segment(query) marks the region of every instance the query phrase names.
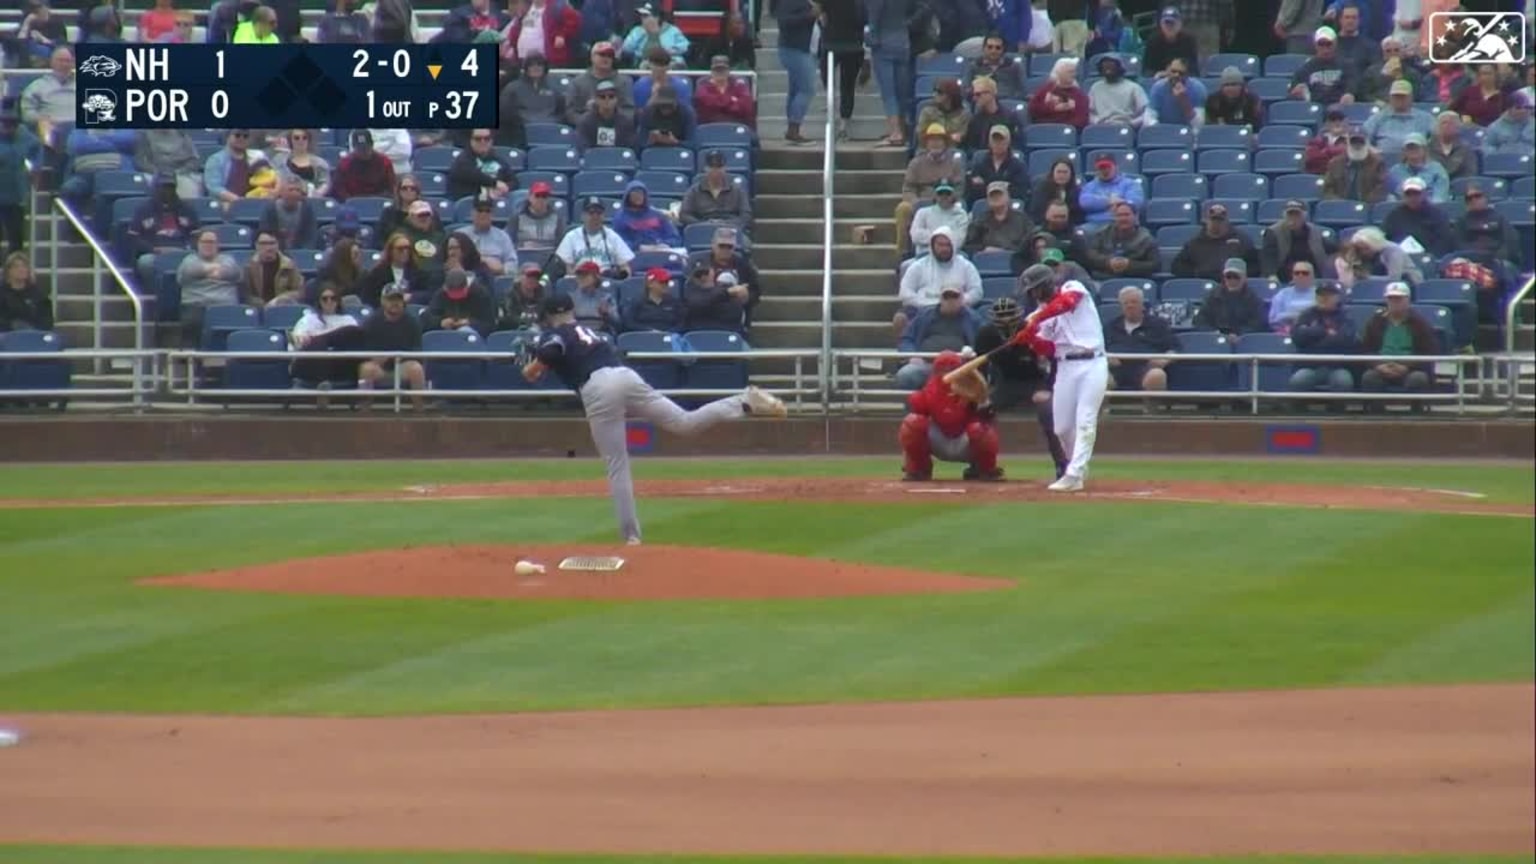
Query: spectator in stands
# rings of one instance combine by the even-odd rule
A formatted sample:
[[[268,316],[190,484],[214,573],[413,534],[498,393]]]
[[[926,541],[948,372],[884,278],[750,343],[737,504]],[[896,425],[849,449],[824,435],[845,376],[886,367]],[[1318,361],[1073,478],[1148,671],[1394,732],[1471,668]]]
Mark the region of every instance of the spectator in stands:
[[[29,160],[34,166],[41,166],[42,145],[31,132],[21,127],[15,113],[0,109],[0,242],[9,253],[20,252],[25,242],[26,216],[30,201],[33,169],[28,167]]]
[[[613,221],[613,229],[631,249],[641,252],[654,251],[685,253],[680,231],[667,213],[652,206],[649,197],[649,190],[643,182],[635,179],[627,185],[622,206]]]
[[[150,284],[156,254],[187,250],[199,221],[196,212],[177,195],[175,178],[167,174],[160,174],[155,177],[153,194],[135,209],[128,226],[127,236],[136,257],[136,271],[142,285]]]
[[[1199,68],[1199,47],[1194,36],[1184,30],[1182,14],[1177,7],[1169,6],[1160,11],[1158,27],[1146,40],[1141,67],[1146,70],[1158,70],[1157,77],[1162,79],[1174,59],[1183,60],[1185,70]]]
[[[508,233],[517,249],[531,249],[552,253],[566,234],[566,219],[563,211],[554,206],[551,186],[547,182],[539,181],[531,185],[528,197],[520,204],[508,222]]]
[[[1291,273],[1294,264],[1303,261],[1312,265],[1314,273],[1326,274],[1331,272],[1330,244],[1320,229],[1308,222],[1306,205],[1299,200],[1292,199],[1286,202],[1283,218],[1263,230],[1260,257],[1259,275],[1272,278]]]
[[[1067,258],[1081,264],[1085,264],[1087,260],[1087,251],[1083,237],[1079,236],[1077,228],[1070,222],[1070,209],[1067,201],[1052,201],[1046,208],[1040,229],[1051,236],[1055,247],[1063,250]]]
[[[968,304],[961,289],[953,284],[944,284],[935,303],[919,311],[903,329],[896,349],[903,352],[933,354],[943,351],[958,351],[965,346],[974,344],[983,320]],[[932,368],[931,361],[915,357],[909,359],[894,375],[896,387],[907,390],[918,390],[925,384]]]
[[[1387,182],[1391,194],[1402,197],[1405,182],[1416,179],[1423,182],[1430,200],[1436,203],[1448,201],[1450,197],[1450,181],[1443,167],[1428,159],[1427,142],[1424,136],[1414,133],[1405,138],[1400,162],[1388,171]]]
[[[1209,95],[1204,83],[1197,78],[1188,78],[1188,69],[1183,59],[1175,57],[1148,93],[1147,124],[1164,123],[1198,128],[1205,123],[1204,107]]]
[[[1121,314],[1102,324],[1106,354],[1170,355],[1177,352],[1179,344],[1171,324],[1159,315],[1146,313],[1144,293],[1139,287],[1126,286],[1117,293]],[[1167,357],[1155,356],[1144,359],[1110,358],[1111,388],[1123,391],[1163,391],[1167,389]]]
[[[283,181],[280,196],[272,201],[259,217],[258,230],[272,234],[277,238],[279,247],[285,251],[296,249],[311,249],[319,246],[319,233],[317,217],[314,208],[305,197],[305,188],[302,181],[296,177],[289,177]]]
[[[698,48],[698,59],[709,58],[712,65],[714,57],[725,56],[729,69],[739,71],[756,70],[755,45],[740,7],[730,7],[721,15],[719,32]],[[822,22],[824,46],[833,47],[838,41],[840,20],[833,13],[845,8],[854,16],[844,28],[849,34],[850,45],[860,38],[862,30],[862,10],[851,3],[826,9]],[[862,49],[857,53],[862,59]],[[857,75],[857,61],[854,68]],[[840,56],[839,63],[845,62]]]
[[[1113,217],[1110,209],[1121,203],[1128,204],[1138,215],[1145,198],[1139,178],[1131,177],[1120,172],[1117,163],[1109,156],[1100,156],[1094,165],[1096,176],[1082,185],[1079,194],[1079,204],[1087,222],[1094,224],[1110,222]]]
[[[302,304],[304,296],[304,279],[295,262],[282,252],[277,236],[267,231],[258,231],[255,243],[255,252],[246,265],[241,292],[255,304],[270,306]]]
[[[257,163],[266,160],[265,154],[250,147],[250,131],[246,129],[233,129],[226,135],[226,146],[207,157],[204,169],[204,186],[209,195],[226,205],[247,196],[252,189],[251,176]]]
[[[413,139],[408,129],[369,129],[375,151],[389,160],[394,171],[398,175],[410,173],[413,169],[412,158],[414,147]]]
[[[585,150],[595,147],[636,147],[639,143],[636,123],[633,115],[619,107],[619,89],[613,82],[605,80],[598,83],[593,101],[593,109],[583,114],[577,126],[579,140]]]
[[[1357,70],[1338,56],[1335,33],[1332,28],[1324,26],[1316,29],[1312,56],[1292,74],[1290,95],[1294,98],[1327,106],[1337,103],[1349,104],[1355,101],[1354,93],[1358,86]]]
[[[1511,93],[1503,115],[1489,125],[1483,141],[1482,150],[1487,155],[1500,155],[1511,154],[1529,156],[1536,156],[1536,123],[1532,117],[1532,101],[1529,89]]]
[[[922,312],[938,304],[943,289],[953,288],[964,293],[966,305],[972,305],[982,300],[982,285],[979,273],[970,261],[957,253],[954,235],[945,227],[934,231],[928,246],[929,253],[914,260],[901,275],[898,296],[900,306],[892,321],[898,336],[904,333],[911,322]]]
[[[1426,251],[1438,258],[1454,250],[1454,242],[1449,219],[1439,206],[1428,200],[1422,179],[1414,177],[1404,181],[1401,191],[1401,202],[1388,213],[1381,225],[1384,234],[1392,241],[1399,244],[1411,237]]]
[[[860,77],[867,70],[864,47],[865,18],[863,3],[837,0],[830,3],[813,3],[821,30],[819,66],[822,79],[826,79],[828,58],[835,60],[837,73],[836,94],[839,115],[836,131],[837,140],[847,140],[849,133],[848,124],[853,116]],[[728,53],[714,46],[719,42],[712,42],[705,52],[706,57]],[[722,22],[723,29],[736,13],[728,11]],[[740,67],[739,61],[732,64],[738,68],[755,68],[755,59],[752,66]],[[752,43],[742,30],[747,46]]]
[[[525,262],[511,288],[503,299],[496,324],[496,330],[537,330],[539,325],[539,308],[545,298],[547,282],[541,267],[537,263]],[[583,268],[591,268],[598,272],[596,263],[589,261],[577,266],[578,275]]]
[[[710,59],[710,75],[700,82],[694,94],[694,105],[697,122],[702,124],[715,123],[736,123],[751,127],[756,126],[756,106],[749,87],[746,81],[732,78],[729,56],[717,55]]]
[[[184,130],[170,129],[138,130],[132,162],[137,170],[157,175],[166,174],[172,177],[179,195],[183,198],[201,197],[203,190],[203,162],[190,135]]]
[[[934,202],[917,210],[910,229],[910,237],[913,249],[925,249],[935,230],[948,227],[951,237],[966,237],[970,222],[970,211],[959,202],[955,186],[943,180],[934,188]]]
[[[583,223],[572,228],[564,235],[556,250],[556,256],[563,264],[566,271],[573,271],[576,265],[589,260],[599,264],[604,275],[622,278],[628,273],[628,267],[635,254],[621,236],[605,224],[607,208],[601,198],[591,197],[585,200],[583,207]]]
[[[496,318],[496,309],[490,293],[485,286],[473,279],[463,270],[451,270],[446,274],[442,287],[436,291],[420,318],[423,331],[452,330],[475,333],[482,338],[490,333]]]
[[[383,255],[377,264],[363,275],[357,286],[357,293],[364,304],[378,309],[385,286],[392,286],[409,294],[410,302],[423,305],[430,301],[434,288],[417,263],[410,238],[402,232],[387,235]]]
[[[947,183],[953,188],[964,182],[962,156],[950,147],[951,140],[947,129],[942,124],[933,124],[925,128],[923,141],[924,149],[909,161],[902,183],[902,200],[896,205],[895,214],[896,237],[895,243],[898,254],[904,252],[909,236],[909,229],[918,200],[932,196],[938,183]]]
[[[456,231],[447,235],[444,245],[444,260],[443,265],[445,273],[455,270],[462,270],[469,274],[471,281],[477,282],[488,290],[494,278],[494,274],[487,268],[475,245],[472,237],[465,233]]]
[[[710,150],[705,157],[705,171],[697,178],[681,201],[678,220],[681,225],[686,226],[703,222],[722,223],[743,231],[750,226],[752,219],[751,201],[743,186],[736,183],[727,172],[725,154],[719,150]]]
[[[343,309],[341,295],[331,287],[320,289],[314,308],[306,308],[289,333],[289,343],[294,351],[310,352],[358,350],[362,344],[362,328],[357,319]],[[294,379],[327,391],[335,384],[356,382],[359,360],[346,358],[305,357],[293,360],[291,371]],[[329,398],[323,394],[318,400],[319,407],[326,407]]]
[[[231,44],[277,45],[281,42],[276,32],[278,25],[277,13],[269,6],[258,6],[251,14],[249,20],[238,23],[231,39]]]
[[[352,151],[342,157],[335,174],[332,192],[339,201],[359,197],[387,197],[396,185],[396,175],[389,159],[374,149],[372,135],[366,128],[351,132]],[[385,234],[381,225],[380,234]]]
[[[1472,84],[1461,89],[1451,102],[1449,108],[1464,118],[1467,122],[1486,127],[1495,121],[1506,109],[1508,95],[1500,85],[1498,67],[1491,63],[1484,63],[1477,67],[1476,76]]]
[[[637,138],[641,147],[650,146],[679,147],[692,138],[695,122],[691,107],[679,100],[675,89],[668,85],[655,90],[640,113],[637,126]]]
[[[691,257],[694,263],[701,261],[707,263],[716,274],[729,271],[735,276],[736,284],[746,287],[750,295],[747,310],[748,322],[761,294],[760,274],[747,253],[739,245],[740,237],[737,231],[725,226],[715,230],[709,251],[701,253],[694,253]]]
[[[1146,121],[1148,98],[1141,85],[1126,77],[1124,64],[1118,55],[1110,54],[1099,59],[1100,80],[1093,83],[1088,92],[1089,122],[1095,124],[1118,124],[1140,128]]]
[[[451,9],[443,20],[437,39],[448,43],[467,44],[485,41],[511,23],[509,15],[495,8],[491,0],[472,0],[467,4]],[[511,39],[515,46],[519,40]]]
[[[1053,232],[1060,230],[1069,230],[1074,226],[1083,224],[1087,219],[1080,202],[1081,193],[1073,161],[1061,156],[1054,161],[1029,198],[1029,211],[1031,216],[1042,223],[1050,223],[1047,211],[1052,204],[1061,203],[1065,205],[1069,224],[1063,229],[1051,228]]]
[[[1313,305],[1299,313],[1289,332],[1296,354],[1342,355],[1358,353],[1359,342],[1354,321],[1342,306],[1340,288],[1331,282],[1319,282],[1315,288]],[[1353,391],[1355,384],[1353,372],[1348,364],[1335,361],[1309,364],[1302,359],[1291,376],[1289,384],[1291,390],[1303,392],[1325,388],[1334,392]]]
[[[1443,111],[1435,117],[1435,132],[1428,142],[1429,157],[1443,168],[1452,181],[1475,175],[1478,161],[1462,138],[1462,125],[1459,115],[1451,111]]]
[[[422,343],[421,323],[407,309],[408,294],[403,286],[391,283],[383,286],[380,296],[380,314],[370,316],[363,324],[363,350],[377,353],[375,357],[362,363],[359,369],[358,387],[362,390],[373,390],[381,387],[392,388],[395,380],[397,360],[388,354],[420,352]],[[424,407],[423,393],[427,386],[425,371],[419,360],[398,360],[398,378],[410,391],[414,409],[420,412]],[[361,402],[364,409],[371,407],[371,398]]]
[[[316,39],[319,44],[361,44],[369,41],[369,20],[365,14],[352,10],[352,0],[334,0],[330,10],[324,13],[317,26]]]
[[[1027,169],[1023,161],[1014,154],[1011,147],[1012,135],[1007,126],[995,126],[990,130],[986,149],[972,155],[966,174],[966,206],[971,207],[985,197],[987,188],[998,181],[1008,184],[1010,196],[1023,201],[1029,201],[1030,190]]]
[[[500,53],[505,65],[511,65],[505,61],[519,61],[524,64],[535,55],[545,58],[548,64],[557,68],[569,67],[578,54],[583,15],[564,0],[530,0],[525,4],[519,4],[518,11],[503,28]]]
[[[1139,225],[1135,208],[1128,201],[1120,200],[1105,211],[1113,214],[1111,224],[1090,236],[1087,247],[1088,269],[1096,279],[1120,277],[1148,277],[1159,270],[1160,259],[1156,240],[1145,228]]]
[[[453,236],[461,236],[469,239],[473,245],[480,262],[489,278],[515,271],[518,263],[517,249],[508,233],[494,224],[494,201],[487,196],[480,196],[475,200],[470,224],[455,229]]]
[[[409,206],[404,223],[397,228],[395,233],[405,236],[411,243],[416,264],[428,285],[422,286],[426,291],[435,290],[440,283],[444,271],[447,236],[433,205],[426,200],[417,200]],[[418,290],[414,284],[411,288],[413,295]]]
[[[525,130],[527,124],[536,123],[563,124],[566,113],[566,107],[563,95],[551,85],[549,77],[549,63],[542,54],[532,54],[523,61],[521,74],[506,85],[501,92],[501,110],[504,121],[507,115],[515,114]]]
[[[573,303],[573,313],[579,323],[596,331],[616,334],[621,330],[619,308],[611,283],[601,278],[601,274],[588,266],[578,267],[575,276],[575,288],[570,293]],[[671,275],[663,268],[653,268],[647,272],[647,281],[658,273]]]
[[[1054,63],[1050,78],[1035,90],[1028,103],[1029,120],[1033,123],[1059,123],[1069,125],[1081,131],[1089,122],[1090,96],[1083,91],[1077,80],[1078,61],[1074,58],[1061,58]],[[1107,57],[1101,64],[1101,68],[1112,64]]]
[[[590,55],[591,64],[587,70],[574,77],[566,87],[566,124],[573,127],[580,127],[582,117],[593,109],[599,86],[603,81],[613,84],[615,108],[624,112],[633,112],[636,107],[634,85],[629,78],[616,70],[616,50],[611,42],[599,42],[593,45]],[[611,145],[588,145],[593,146],[615,146]]]
[[[469,148],[460,151],[451,164],[447,176],[447,196],[454,199],[475,196],[486,196],[494,200],[504,199],[516,184],[514,168],[506,156],[495,149],[493,141],[493,129],[482,128],[472,130]]]
[[[1263,126],[1263,104],[1259,97],[1248,89],[1243,74],[1236,67],[1228,66],[1221,72],[1219,88],[1208,96],[1204,104],[1204,117],[1206,124],[1248,126],[1256,131]]]
[[[1358,74],[1370,67],[1381,62],[1382,50],[1375,40],[1361,33],[1361,9],[1354,5],[1344,5],[1339,8],[1336,17],[1338,28],[1336,49],[1341,60],[1354,67]]]
[[[410,0],[377,0],[373,5],[372,28],[372,42],[388,44],[420,42],[416,15]]]
[[[1408,255],[1396,244],[1388,240],[1380,229],[1374,226],[1366,226],[1356,230],[1348,242],[1341,243],[1335,261],[1335,269],[1340,285],[1347,291],[1358,281],[1375,276],[1384,276],[1393,280],[1405,280],[1414,285],[1422,281],[1423,275]]]
[[[1396,37],[1389,36],[1381,41],[1382,58],[1365,67],[1359,86],[1361,102],[1384,102],[1388,98],[1391,86],[1400,81],[1408,82],[1415,97],[1424,89],[1424,81],[1419,71],[1412,62],[1405,58],[1401,43]]]
[[[623,319],[624,329],[631,331],[655,331],[677,333],[684,331],[686,311],[681,300],[672,289],[671,275],[663,270],[667,278],[655,279],[647,275],[644,294],[634,300],[624,312]],[[703,265],[702,272],[707,273],[709,269],[707,265]]]
[[[1184,278],[1198,278],[1213,281],[1219,280],[1225,263],[1234,257],[1245,261],[1245,275],[1257,269],[1259,255],[1256,248],[1246,235],[1232,228],[1226,206],[1220,202],[1207,205],[1205,227],[1182,247],[1170,265],[1174,276]]]
[[[1427,139],[1433,131],[1434,122],[1429,113],[1413,106],[1413,86],[1407,81],[1393,82],[1389,90],[1388,107],[1367,119],[1363,128],[1369,143],[1381,151],[1390,153],[1400,151],[1409,137],[1416,136]]]
[[[76,91],[75,58],[70,48],[62,46],[54,49],[50,57],[50,72],[37,77],[24,88],[19,98],[20,118],[45,146],[56,147],[61,143],[54,140],[53,130],[60,125],[75,123],[76,113]]]
[[[801,127],[817,87],[817,63],[812,46],[818,11],[810,0],[778,0],[772,10],[779,23],[778,60],[787,73],[788,89],[785,108],[787,125],[784,139],[791,144],[803,144],[810,140],[802,134]]]
[[[364,304],[358,294],[358,287],[363,275],[363,249],[354,238],[343,237],[335,241],[321,264],[313,282],[306,286],[306,292],[318,300],[318,295],[326,291],[334,292],[344,308],[353,309],[360,308]]]
[[[637,8],[640,23],[631,29],[624,39],[619,53],[637,68],[651,61],[652,53],[659,49],[668,54],[669,64],[681,67],[689,48],[689,41],[679,28],[664,18],[648,1]],[[783,24],[783,11],[777,8],[775,12]],[[810,21],[808,17],[805,27],[809,31]],[[810,12],[807,3],[806,14]]]
[[[959,82],[952,78],[941,78],[936,83],[933,97],[924,104],[918,114],[917,127],[927,131],[937,125],[944,129],[952,146],[960,146],[965,140],[971,114],[966,108]]]
[[[39,66],[46,65],[53,51],[59,46],[66,45],[69,41],[64,19],[53,16],[47,0],[29,0],[28,11],[16,32],[15,37],[19,50],[25,54],[22,60],[23,66]],[[144,13],[141,19],[152,16],[154,11]],[[169,0],[157,0],[166,4]]]
[[[881,145],[891,147],[905,147],[907,142],[903,127],[907,104],[913,90],[912,80],[914,56],[909,20],[917,15],[917,3],[912,0],[865,0],[868,25],[867,38],[873,71],[881,94],[888,129]],[[905,233],[899,230],[898,239]]]
[[[1196,328],[1218,331],[1234,341],[1244,333],[1261,332],[1266,329],[1266,311],[1260,298],[1247,285],[1247,264],[1241,258],[1232,258],[1224,264],[1220,283],[1206,294],[1196,312],[1194,321]]]
[[[1411,289],[1405,282],[1392,282],[1385,288],[1385,308],[1369,319],[1361,335],[1361,349],[1364,354],[1396,357],[1431,356],[1440,353],[1438,339],[1431,325],[1411,307]],[[1362,373],[1361,388],[1368,392],[1381,392],[1394,387],[1413,392],[1421,392],[1429,389],[1433,381],[1433,364],[1391,361],[1372,364]]]
[[[1034,262],[1048,265],[1056,275],[1056,282],[1058,286],[1070,281],[1077,281],[1084,285],[1091,293],[1097,290],[1097,283],[1079,261],[1069,258],[1059,246],[1047,245],[1048,234],[1037,232],[1033,241]],[[1081,250],[1083,245],[1081,240],[1074,238],[1073,247]],[[1015,263],[1019,263],[1015,255]]]
[[[1514,228],[1505,216],[1490,206],[1486,192],[1480,185],[1469,185],[1464,192],[1465,210],[1453,223],[1450,230],[1450,244],[1453,250],[1464,251],[1492,261],[1506,262],[1513,269],[1523,265],[1520,242]]]
[[[735,273],[728,270],[718,270],[695,263],[684,289],[684,301],[686,308],[685,326],[688,331],[705,330],[719,330],[745,335],[747,309],[752,297],[747,286],[740,284]],[[670,273],[657,267],[647,273],[647,283],[660,278],[670,278]]]
[[[220,251],[217,234],[211,230],[204,230],[197,235],[195,250],[187,255],[177,269],[176,278],[181,290],[181,330],[183,347],[195,347],[200,344],[205,310],[209,307],[242,304],[254,304],[256,300],[245,293],[242,287],[241,271],[232,258]]]
[[[397,178],[390,203],[382,211],[376,228],[378,237],[384,238],[401,230],[409,221],[409,212],[411,205],[421,200],[419,180],[413,174],[404,174]]]
[[[1035,233],[1034,225],[1022,210],[1013,208],[1010,196],[1010,185],[1005,181],[994,181],[987,189],[987,210],[981,217],[971,222],[965,236],[964,251],[969,255],[984,251],[1000,251],[1015,252],[1025,247],[1026,239]]]
[[[961,147],[964,151],[973,152],[986,149],[992,131],[999,127],[1008,130],[1010,139],[1022,138],[1016,112],[1004,109],[998,101],[995,83],[989,78],[982,77],[974,80],[973,89],[974,106]]]
[[[1277,291],[1271,299],[1267,318],[1270,330],[1287,335],[1300,314],[1314,305],[1317,285],[1315,278],[1317,271],[1308,261],[1297,261],[1290,270],[1291,283]]]
[[[136,134],[133,130],[107,130],[78,127],[69,132],[66,141],[67,167],[61,190],[63,196],[74,202],[84,202],[94,193],[96,175],[111,172],[135,172],[132,156],[137,141]]]
[[[313,152],[313,133],[306,129],[293,129],[275,151],[274,155],[277,169],[281,177],[297,181],[304,195],[317,198],[330,197],[331,167],[327,161]]]
[[[1334,158],[1342,155],[1346,152],[1350,131],[1344,113],[1336,108],[1331,108],[1326,112],[1322,128],[1318,134],[1309,141],[1304,156],[1304,167],[1307,172],[1320,175],[1325,174]],[[1359,135],[1362,143],[1367,142],[1362,130]]]
[[[981,55],[984,35],[989,26],[985,0],[956,0],[956,2],[928,4],[927,10],[938,25],[937,41],[930,47],[937,52],[950,53],[962,58],[971,59]],[[932,33],[931,29],[925,26],[924,33]]]
[[[1273,31],[1277,37],[1285,42],[1285,53],[1298,54],[1310,54],[1316,39],[1314,31],[1323,22],[1324,0],[1283,0],[1279,8]],[[1333,34],[1330,27],[1330,38]]]
[[[1462,90],[1473,85],[1473,79],[1462,64],[1436,63],[1431,65],[1421,84],[1420,93],[1425,100],[1448,106],[1459,96]]]
[[[1353,200],[1371,204],[1385,200],[1390,192],[1390,183],[1385,162],[1378,153],[1369,146],[1364,132],[1356,128],[1349,132],[1344,153],[1331,159],[1325,171],[1322,194],[1323,200]]]
[[[30,262],[23,252],[12,252],[5,258],[4,283],[0,288],[0,332],[24,330],[51,331],[54,325],[54,313],[52,301],[45,290],[38,286],[34,278]]]
[[[1006,55],[1007,47],[1004,36],[998,33],[990,33],[984,38],[981,56],[972,62],[967,73],[968,80],[984,77],[990,78],[995,83],[997,97],[1004,100],[1021,101],[1030,98],[1026,88],[1024,71],[1021,63]],[[1082,101],[1086,106],[1086,96]]]

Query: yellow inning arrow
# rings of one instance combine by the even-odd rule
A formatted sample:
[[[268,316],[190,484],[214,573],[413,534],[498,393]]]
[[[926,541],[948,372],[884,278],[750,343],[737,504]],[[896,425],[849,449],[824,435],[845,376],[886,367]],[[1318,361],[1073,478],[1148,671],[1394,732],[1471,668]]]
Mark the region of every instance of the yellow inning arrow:
[[[443,66],[440,65],[428,65],[429,72],[435,81],[438,77]]]

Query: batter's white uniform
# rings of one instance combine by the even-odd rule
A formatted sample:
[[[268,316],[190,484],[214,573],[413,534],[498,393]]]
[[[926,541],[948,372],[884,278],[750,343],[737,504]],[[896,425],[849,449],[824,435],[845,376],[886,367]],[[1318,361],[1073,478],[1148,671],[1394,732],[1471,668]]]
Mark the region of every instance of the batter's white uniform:
[[[1054,343],[1057,371],[1052,396],[1055,431],[1070,459],[1063,478],[1079,484],[1084,480],[1093,451],[1099,414],[1108,383],[1109,369],[1105,354],[1102,323],[1093,297],[1079,281],[1067,281],[1060,289],[1060,293],[1082,295],[1073,310],[1041,321],[1037,328],[1039,336]]]

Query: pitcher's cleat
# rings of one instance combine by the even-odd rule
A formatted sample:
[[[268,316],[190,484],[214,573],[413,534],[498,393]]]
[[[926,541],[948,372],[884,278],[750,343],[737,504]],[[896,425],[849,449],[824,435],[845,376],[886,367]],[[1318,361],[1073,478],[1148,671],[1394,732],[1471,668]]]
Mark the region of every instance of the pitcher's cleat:
[[[1062,477],[1051,484],[1046,488],[1050,491],[1057,492],[1072,492],[1081,491],[1084,487],[1082,479],[1068,475],[1063,475]]]
[[[787,417],[787,409],[782,400],[772,394],[762,390],[755,386],[749,386],[744,393],[744,400],[749,413],[755,416],[771,417],[781,419]]]

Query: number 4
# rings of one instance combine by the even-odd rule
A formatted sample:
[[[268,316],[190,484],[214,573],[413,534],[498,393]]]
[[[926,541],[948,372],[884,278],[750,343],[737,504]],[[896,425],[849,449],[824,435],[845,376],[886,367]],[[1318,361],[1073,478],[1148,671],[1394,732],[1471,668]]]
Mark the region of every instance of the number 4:
[[[478,72],[478,52],[472,49],[466,56],[461,66],[461,70],[466,72],[471,77],[477,76]]]
[[[579,326],[574,329],[579,339],[585,344],[589,345],[594,344],[598,341],[594,334],[586,327]]]

